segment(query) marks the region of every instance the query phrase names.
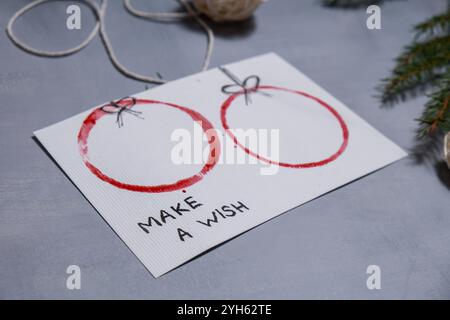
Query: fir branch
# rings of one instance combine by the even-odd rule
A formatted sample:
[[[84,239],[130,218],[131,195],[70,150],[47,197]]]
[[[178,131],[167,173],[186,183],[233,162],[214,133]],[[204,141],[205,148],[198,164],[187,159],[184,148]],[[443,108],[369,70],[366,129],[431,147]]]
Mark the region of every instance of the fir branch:
[[[381,100],[383,104],[390,101],[395,101],[399,98],[404,98],[407,92],[428,85],[435,87],[432,93],[428,95],[429,101],[425,104],[423,113],[419,121],[418,137],[421,138],[435,136],[450,131],[450,10],[444,13],[430,18],[414,27],[415,37],[411,45],[407,46],[402,54],[395,60],[396,64],[389,78],[383,79],[379,89],[381,92]]]
[[[449,64],[450,60],[450,36],[446,36],[427,41],[422,43],[414,43],[406,48],[405,52],[396,59],[396,65],[392,72],[391,77],[382,80],[381,86],[378,88],[381,93],[381,100],[383,104],[394,102],[404,98],[405,94],[413,90],[433,83],[441,78]]]
[[[420,122],[419,134],[417,136],[422,137],[436,133],[438,128],[444,132],[450,131],[450,72],[443,77],[437,90],[429,95],[430,101],[425,105],[425,109],[420,119],[417,120]]]
[[[429,100],[426,104],[422,117],[418,120],[420,124],[418,132],[419,137],[435,137],[443,132],[450,131],[450,1],[449,8],[445,13],[434,16],[413,27],[415,34],[414,39],[395,60],[396,64],[389,77],[382,80],[377,89],[381,92],[380,99],[383,104],[403,100],[407,95],[416,93],[418,89],[425,89],[429,86],[436,88],[429,96]],[[323,5],[334,7],[359,7],[382,3],[384,0],[322,0]]]
[[[426,42],[418,43],[420,42],[414,42],[413,45],[408,46],[405,48],[405,52],[400,57],[396,59],[397,65],[402,66],[400,65],[411,63],[419,59],[426,58],[432,56],[436,53],[438,53],[441,51],[450,51],[450,34],[445,36],[431,39]]]
[[[367,6],[375,4],[379,4],[383,2],[383,0],[322,0],[322,3],[326,6],[333,7],[352,8],[356,8],[364,6],[368,7]]]
[[[424,22],[417,25],[413,29],[416,33],[416,40],[422,37],[428,37],[435,36],[441,34],[447,34],[450,29],[450,9],[449,11],[441,15],[434,16]]]

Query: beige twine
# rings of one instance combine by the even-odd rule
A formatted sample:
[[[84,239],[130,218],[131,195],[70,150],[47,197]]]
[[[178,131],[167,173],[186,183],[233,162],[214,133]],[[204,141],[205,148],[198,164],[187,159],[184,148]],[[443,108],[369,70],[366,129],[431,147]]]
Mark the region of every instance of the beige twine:
[[[126,76],[133,79],[150,83],[161,84],[166,82],[166,80],[154,77],[139,74],[132,71],[120,63],[114,51],[106,30],[105,23],[105,14],[107,6],[107,0],[101,0],[100,6],[93,0],[80,0],[88,6],[92,11],[96,19],[96,23],[94,28],[89,35],[81,44],[69,49],[57,51],[48,51],[36,49],[22,42],[15,34],[13,30],[13,25],[18,18],[33,8],[44,3],[57,0],[35,0],[17,11],[11,18],[8,23],[6,29],[6,33],[14,44],[21,49],[31,54],[46,57],[59,57],[71,55],[81,50],[89,44],[98,32],[103,42],[109,58],[116,69]],[[191,17],[203,28],[207,36],[207,47],[201,70],[207,70],[212,54],[214,43],[214,35],[210,27],[203,21],[186,0],[177,0],[187,11],[183,13],[160,13],[144,12],[134,9],[131,5],[130,0],[124,0],[124,7],[131,13],[136,16],[152,20],[161,21],[165,21],[178,20]]]
[[[194,4],[198,11],[199,11],[206,15],[216,22],[233,21],[237,21],[246,19],[252,15],[252,14],[257,8],[261,3],[265,2],[265,0],[193,0]]]

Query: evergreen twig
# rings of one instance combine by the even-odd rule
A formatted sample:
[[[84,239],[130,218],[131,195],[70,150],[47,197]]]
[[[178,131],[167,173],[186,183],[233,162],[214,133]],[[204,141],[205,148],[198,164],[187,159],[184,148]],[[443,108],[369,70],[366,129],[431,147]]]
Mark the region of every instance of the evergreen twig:
[[[445,132],[450,131],[450,74],[446,74],[443,78],[435,92],[429,95],[430,99],[425,106],[425,109],[421,118],[417,120],[420,122],[419,137],[423,137],[428,134],[434,134],[438,128]]]
[[[440,33],[447,33],[450,28],[450,10],[444,14],[432,17],[424,22],[419,24],[414,27],[414,31],[416,32],[416,39],[417,39],[423,36],[433,36]]]
[[[443,14],[432,17],[414,27],[415,35],[414,41],[404,49],[403,53],[396,59],[396,65],[392,71],[391,76],[382,80],[381,84],[378,88],[381,93],[380,99],[383,104],[394,102],[405,98],[407,94],[430,85],[435,90],[428,96],[430,100],[426,103],[424,112],[419,120],[420,124],[418,136],[422,137],[435,134],[439,130],[450,131],[450,31],[450,10]]]
[[[350,8],[354,8],[376,4],[379,4],[383,2],[383,0],[322,0],[322,2],[325,6],[334,7]]]

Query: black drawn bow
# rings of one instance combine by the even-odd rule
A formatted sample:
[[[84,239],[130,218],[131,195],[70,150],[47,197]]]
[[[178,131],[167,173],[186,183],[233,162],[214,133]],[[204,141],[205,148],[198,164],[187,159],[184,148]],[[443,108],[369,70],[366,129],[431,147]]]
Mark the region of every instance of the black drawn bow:
[[[112,114],[117,114],[116,122],[120,128],[124,125],[123,118],[123,113],[125,112],[135,116],[136,118],[145,119],[141,116],[142,112],[130,109],[136,104],[136,98],[132,97],[125,97],[116,101],[112,101],[105,105],[101,107],[101,110],[107,113]]]
[[[250,93],[257,92],[260,84],[260,78],[256,75],[251,75],[247,77],[242,81],[227,69],[224,67],[219,67],[220,70],[234,82],[234,84],[224,85],[221,89],[223,93],[228,94],[234,94],[243,92],[245,97],[245,102],[247,106],[251,101]]]

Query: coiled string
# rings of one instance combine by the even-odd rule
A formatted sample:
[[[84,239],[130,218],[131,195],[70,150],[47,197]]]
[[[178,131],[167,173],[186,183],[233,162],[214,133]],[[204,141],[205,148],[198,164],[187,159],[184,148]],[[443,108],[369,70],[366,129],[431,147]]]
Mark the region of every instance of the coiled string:
[[[100,0],[100,6],[93,0],[79,0],[87,5],[94,14],[96,21],[94,28],[85,40],[77,46],[68,49],[57,51],[48,51],[36,49],[22,42],[14,33],[13,26],[17,19],[28,11],[35,7],[44,3],[57,0],[35,0],[17,11],[10,19],[6,28],[6,33],[14,44],[21,49],[31,54],[44,57],[61,57],[73,54],[83,49],[90,43],[97,33],[99,33],[108,56],[115,68],[124,75],[130,78],[140,81],[157,84],[162,84],[168,81],[158,78],[139,74],[127,68],[118,60],[108,36],[105,24],[105,16],[107,5],[107,0]],[[155,21],[175,21],[187,18],[193,18],[205,32],[207,36],[207,47],[202,66],[201,71],[207,70],[210,62],[214,45],[214,35],[212,30],[200,17],[198,12],[196,12],[186,0],[176,0],[185,8],[186,12],[146,12],[135,9],[131,4],[131,0],[124,0],[124,5],[127,10],[135,16]]]

